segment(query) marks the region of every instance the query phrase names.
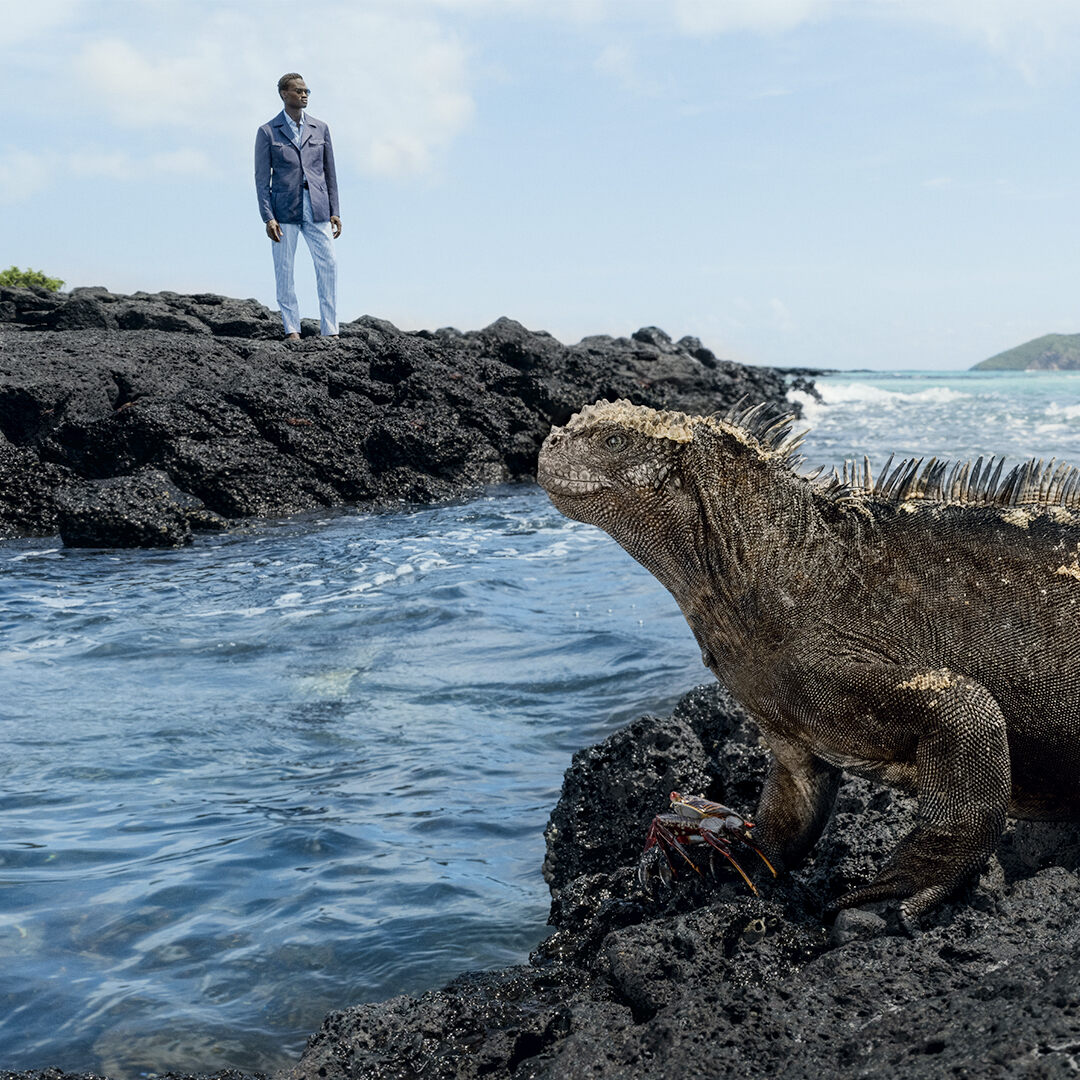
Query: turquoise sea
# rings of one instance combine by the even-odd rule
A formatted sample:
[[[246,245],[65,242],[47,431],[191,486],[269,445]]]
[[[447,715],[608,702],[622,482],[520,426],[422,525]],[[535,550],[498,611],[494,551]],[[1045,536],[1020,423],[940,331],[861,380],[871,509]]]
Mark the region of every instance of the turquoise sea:
[[[804,449],[810,464],[840,464],[845,457],[869,455],[874,466],[881,467],[889,456],[959,459],[1004,454],[1015,464],[1033,457],[1071,460],[1080,465],[1080,372],[900,372],[842,372],[819,378],[816,383],[823,400],[820,404],[797,390],[790,396],[801,403],[811,432]]]
[[[126,1078],[164,1070],[275,1069],[292,1059],[328,1010],[439,985],[464,969],[521,962],[544,935],[548,895],[540,874],[544,825],[572,753],[645,711],[662,711],[705,676],[692,638],[670,597],[602,533],[560,517],[535,486],[495,489],[469,502],[386,513],[343,512],[255,522],[178,551],[74,551],[49,538],[0,543],[0,1069],[58,1066]],[[796,393],[812,429],[804,448],[810,465],[868,454],[878,469],[888,456],[1060,458],[1080,463],[1080,373],[838,373],[819,379],[822,402]]]

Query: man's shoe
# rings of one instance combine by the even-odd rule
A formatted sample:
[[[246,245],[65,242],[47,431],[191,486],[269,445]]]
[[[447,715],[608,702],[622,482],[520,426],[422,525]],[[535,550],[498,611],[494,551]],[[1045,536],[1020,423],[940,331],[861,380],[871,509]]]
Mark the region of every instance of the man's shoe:
[[[285,341],[297,341],[301,339],[301,335],[298,333],[293,333],[285,335]]]

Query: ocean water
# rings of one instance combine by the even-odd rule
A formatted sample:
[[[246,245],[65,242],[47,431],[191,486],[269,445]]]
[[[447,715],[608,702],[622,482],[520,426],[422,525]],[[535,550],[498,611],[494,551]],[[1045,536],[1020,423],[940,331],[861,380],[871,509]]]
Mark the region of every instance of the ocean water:
[[[51,539],[0,543],[0,1068],[59,1066],[127,1078],[168,1070],[275,1069],[290,1062],[330,1009],[437,986],[464,969],[522,962],[545,933],[547,891],[540,874],[544,826],[571,754],[643,712],[664,710],[706,675],[689,631],[670,597],[601,532],[561,518],[534,486],[495,489],[470,502],[376,514],[352,512],[259,522],[175,552],[68,551]],[[819,380],[822,402],[798,395],[812,429],[804,448],[810,465],[868,454],[879,469],[889,455],[1080,459],[1080,374],[840,373]]]
[[[894,452],[898,461],[906,457],[964,460],[981,456],[1006,455],[1012,465],[1034,458],[1068,460],[1080,466],[1080,372],[957,372],[941,373],[906,371],[898,372],[844,372],[815,380],[823,401],[817,402],[804,392],[792,391],[791,398],[801,404],[811,433],[803,449],[809,464],[840,465],[846,457],[867,455],[877,470]]]

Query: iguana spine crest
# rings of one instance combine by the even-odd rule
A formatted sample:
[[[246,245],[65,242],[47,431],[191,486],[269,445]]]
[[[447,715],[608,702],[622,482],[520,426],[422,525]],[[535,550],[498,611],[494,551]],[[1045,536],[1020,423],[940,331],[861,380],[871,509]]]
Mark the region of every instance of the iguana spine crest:
[[[875,480],[868,457],[860,462],[850,459],[827,475],[824,466],[805,476],[818,493],[835,501],[872,499],[899,505],[919,499],[922,503],[1080,509],[1080,467],[1034,458],[1013,467],[1003,478],[1005,456],[979,457],[975,462],[906,457],[895,464],[893,454]],[[725,434],[756,451],[760,457],[784,462],[795,472],[806,460],[797,454],[807,432],[792,433],[799,418],[790,413],[782,413],[766,403],[743,408],[743,398],[724,414],[696,417],[676,411],[651,409],[620,399],[612,403],[604,399],[580,409],[564,427],[570,433],[598,423],[622,423],[650,437],[681,443],[693,442],[699,428]]]
[[[1080,468],[1062,462],[1031,459],[1014,467],[1001,479],[1005,457],[980,457],[974,462],[916,458],[902,460],[894,466],[892,456],[875,482],[867,458],[861,464],[851,459],[845,462],[842,473],[836,469],[819,490],[832,498],[870,497],[898,504],[914,499],[964,505],[1024,506],[1080,509]]]

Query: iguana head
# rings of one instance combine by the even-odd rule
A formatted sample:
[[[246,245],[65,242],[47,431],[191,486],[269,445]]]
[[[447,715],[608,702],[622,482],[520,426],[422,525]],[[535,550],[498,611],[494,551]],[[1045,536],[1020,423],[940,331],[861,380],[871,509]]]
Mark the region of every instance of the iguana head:
[[[657,542],[684,523],[689,529],[701,518],[687,484],[686,455],[694,440],[694,426],[699,419],[672,412],[662,412],[620,400],[613,403],[601,401],[580,410],[563,428],[554,428],[544,443],[539,456],[538,480],[558,509],[568,517],[601,527],[666,583],[670,574],[658,561],[671,559],[671,544]]]
[[[554,428],[544,443],[539,456],[538,480],[558,509],[567,516],[602,528],[670,587],[700,559],[703,537],[722,528],[727,505],[745,501],[756,474],[765,469],[791,474],[787,461],[791,417],[756,423],[760,410],[750,410],[727,420],[656,410],[622,400],[586,406],[562,428]]]
[[[682,484],[678,466],[683,449],[693,436],[682,414],[663,413],[621,401],[601,401],[576,413],[564,428],[554,428],[544,443],[539,456],[538,480],[559,510],[571,518],[594,524],[610,532],[618,518],[629,513],[637,517],[648,502],[663,505]]]

